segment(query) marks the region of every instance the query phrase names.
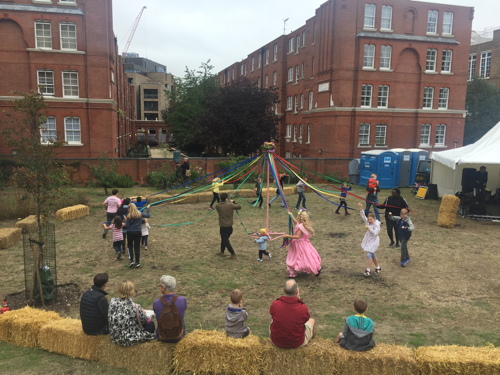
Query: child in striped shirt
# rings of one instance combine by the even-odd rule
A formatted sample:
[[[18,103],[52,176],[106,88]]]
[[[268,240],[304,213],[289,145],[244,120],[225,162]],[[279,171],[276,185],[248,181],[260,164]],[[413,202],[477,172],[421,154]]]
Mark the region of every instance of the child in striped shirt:
[[[122,245],[124,239],[122,231],[122,225],[123,227],[122,219],[119,215],[115,216],[110,226],[107,226],[106,223],[103,223],[104,228],[107,230],[111,229],[112,231],[113,243],[113,248],[117,254],[117,260],[121,260],[122,259],[121,255],[121,251]]]

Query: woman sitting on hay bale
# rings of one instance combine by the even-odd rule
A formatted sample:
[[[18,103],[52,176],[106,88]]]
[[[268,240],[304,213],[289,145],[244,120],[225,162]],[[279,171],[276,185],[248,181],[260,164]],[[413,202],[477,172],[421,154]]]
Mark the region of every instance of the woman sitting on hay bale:
[[[118,298],[112,298],[109,307],[108,318],[109,322],[110,338],[113,343],[123,346],[130,346],[138,343],[155,339],[155,326],[142,307],[138,304],[133,303],[131,297],[135,296],[135,287],[133,283],[127,280],[119,285],[117,292]]]

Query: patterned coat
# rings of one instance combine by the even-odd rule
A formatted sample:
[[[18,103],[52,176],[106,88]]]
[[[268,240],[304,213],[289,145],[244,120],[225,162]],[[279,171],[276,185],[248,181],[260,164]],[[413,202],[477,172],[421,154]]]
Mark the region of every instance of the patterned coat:
[[[123,346],[130,346],[138,343],[155,339],[155,335],[141,329],[137,320],[136,305],[130,298],[112,298],[109,307],[108,317],[110,333],[110,340],[114,343]],[[140,305],[137,305],[140,319],[143,325],[147,323],[148,318],[142,309]]]

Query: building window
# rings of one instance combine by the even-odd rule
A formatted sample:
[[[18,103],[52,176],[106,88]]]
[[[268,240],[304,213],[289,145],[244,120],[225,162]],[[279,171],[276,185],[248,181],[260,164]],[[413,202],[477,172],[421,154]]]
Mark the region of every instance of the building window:
[[[276,62],[278,58],[278,45],[276,44],[274,44],[273,49],[273,61]]]
[[[304,101],[304,94],[301,94],[300,97],[300,109],[303,109]]]
[[[298,64],[295,68],[295,83],[298,83],[299,79],[299,68]]]
[[[293,68],[288,68],[288,81],[286,82],[292,82],[293,80]]]
[[[60,23],[60,32],[61,50],[77,50],[76,26],[76,25],[72,23]]]
[[[451,73],[452,55],[452,50],[443,50],[442,55],[442,61],[441,72]]]
[[[316,58],[312,57],[311,64],[312,72],[312,76],[314,76],[315,72],[315,59]]]
[[[232,78],[234,81],[235,77],[235,69],[233,66],[232,73]]]
[[[292,108],[292,98],[293,97],[289,96],[287,98],[287,110],[291,110]]]
[[[427,33],[432,34],[436,34],[437,32],[438,15],[438,11],[434,10],[429,10],[428,13],[427,32]]]
[[[311,138],[311,124],[308,124],[307,127],[307,139],[306,143],[309,144],[310,144]]]
[[[388,106],[389,86],[387,85],[380,85],[378,89],[378,102],[377,104],[378,108],[387,108]]]
[[[244,65],[242,65],[244,64],[240,65],[240,75],[243,76],[244,74]]]
[[[431,125],[429,124],[422,124],[421,129],[420,142],[420,146],[429,146],[430,144],[430,139]]]
[[[296,53],[298,53],[301,45],[301,37],[299,33],[296,37]]]
[[[56,141],[57,139],[56,125],[56,121],[55,117],[47,117],[46,123],[40,126],[40,130],[41,140],[42,143],[49,143],[49,141]]]
[[[54,75],[53,71],[49,70],[38,70],[37,73],[39,92],[43,95],[49,96],[53,96],[55,92],[54,89]]]
[[[253,72],[255,69],[254,70],[255,66],[255,60],[253,55],[251,58],[251,71]]]
[[[36,48],[47,49],[52,49],[52,45],[51,26],[50,22],[44,22],[36,21],[35,24],[35,32]]]
[[[391,30],[392,26],[392,6],[383,5],[382,7],[381,22],[381,27],[379,27],[383,30]]]
[[[270,53],[269,49],[266,49],[265,52],[265,65],[267,66],[269,63],[269,59]]]
[[[476,58],[477,58],[476,54],[471,54],[469,55],[468,68],[468,81],[472,80],[475,74],[476,66]]]
[[[76,4],[76,0],[59,0],[59,3],[64,4]]]
[[[490,76],[491,56],[491,51],[481,52],[480,69],[480,70],[479,74],[480,78],[489,78]]]
[[[313,92],[311,91],[309,91],[308,96],[308,109],[311,110],[312,110],[313,106]]]
[[[443,26],[442,35],[452,35],[453,29],[453,13],[451,12],[444,12],[443,17]]]
[[[439,94],[438,109],[448,109],[449,89],[450,88],[440,88]]]
[[[158,99],[158,89],[144,89],[144,99]]]
[[[294,113],[297,113],[298,111],[298,96],[296,95],[294,95]]]
[[[158,101],[144,101],[143,103],[144,107],[144,111],[154,112],[158,112]]]
[[[364,23],[364,27],[367,28],[375,28],[375,17],[376,5],[374,4],[365,4]]]
[[[372,85],[369,85],[363,84],[361,88],[361,107],[371,107],[372,97]]]
[[[306,33],[306,31],[303,31],[302,34],[302,47],[305,47]]]
[[[427,50],[426,61],[426,72],[435,72],[436,70],[436,63],[437,53],[437,49],[429,49]]]
[[[374,68],[375,47],[375,45],[372,45],[366,44],[365,43],[364,47],[363,68]]]
[[[80,122],[80,118],[76,117],[66,117],[65,120],[65,139],[68,144],[81,144],[81,135]]]
[[[305,64],[303,63],[301,63],[301,78],[304,78],[305,72]]]
[[[261,86],[261,79],[262,78],[258,77],[257,82],[257,86],[260,90]]]
[[[376,146],[385,146],[386,144],[386,132],[387,128],[386,124],[377,124],[376,126],[375,145]]]
[[[291,141],[296,142],[297,142],[297,126],[295,123],[293,126],[293,140]]]
[[[62,73],[63,77],[63,96],[66,97],[78,97],[79,95],[78,78],[78,73],[76,72],[64,72]]]
[[[258,59],[258,69],[260,69],[262,65],[262,56],[259,52]]]
[[[316,22],[314,22],[313,25],[313,32],[312,45],[316,44],[315,43],[316,35]]]
[[[268,85],[269,81],[267,73],[265,76],[265,88],[266,88],[270,87]]]
[[[290,124],[287,124],[286,127],[286,138],[290,139],[291,137],[291,130],[292,132],[291,128],[292,129]]]
[[[288,48],[288,53],[290,53],[294,51],[294,38],[290,38],[292,39],[289,39]]]
[[[438,124],[436,127],[436,132],[435,145],[438,146],[443,146],[445,145],[446,125],[444,124]]]
[[[424,87],[423,107],[423,109],[432,109],[433,101],[434,88],[432,87]]]
[[[360,125],[359,138],[359,146],[364,146],[369,145],[370,131],[370,124],[368,123],[361,123]]]
[[[299,126],[299,132],[298,139],[300,143],[302,143],[303,133],[303,126],[301,123]]]
[[[391,65],[392,47],[393,46],[388,46],[382,45],[381,48],[380,65],[380,69],[390,69]]]
[[[277,71],[273,72],[273,86],[277,86],[277,72],[275,72]]]

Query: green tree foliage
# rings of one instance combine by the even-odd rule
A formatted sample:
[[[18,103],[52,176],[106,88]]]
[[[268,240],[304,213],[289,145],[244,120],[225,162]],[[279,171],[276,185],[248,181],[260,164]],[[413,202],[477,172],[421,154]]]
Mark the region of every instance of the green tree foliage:
[[[466,102],[467,116],[465,122],[464,141],[464,145],[472,144],[484,135],[495,125],[500,121],[500,89],[484,80],[476,77],[468,83]]]
[[[89,166],[89,169],[92,174],[97,185],[104,188],[105,194],[109,196],[108,189],[115,185],[118,177],[117,170],[117,165],[115,161],[110,160],[106,158],[106,153],[99,158],[99,164],[96,166]]]

